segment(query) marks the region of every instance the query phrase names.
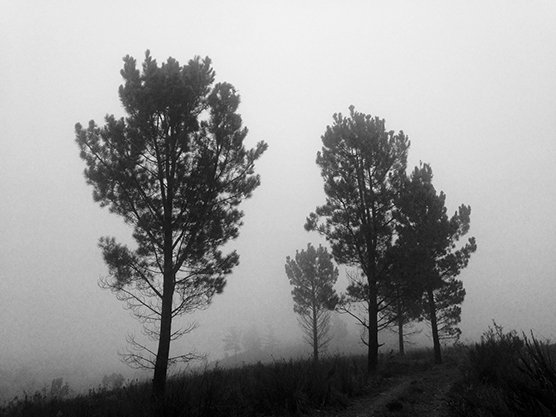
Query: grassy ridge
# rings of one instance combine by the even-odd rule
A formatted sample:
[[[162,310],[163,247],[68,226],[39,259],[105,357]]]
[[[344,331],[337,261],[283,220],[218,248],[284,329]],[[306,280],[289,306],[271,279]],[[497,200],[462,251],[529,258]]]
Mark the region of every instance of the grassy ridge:
[[[337,356],[325,358],[316,364],[311,360],[284,360],[266,364],[259,363],[238,368],[225,369],[218,366],[169,378],[166,401],[162,404],[153,404],[150,399],[151,387],[148,381],[113,390],[99,389],[71,398],[63,398],[64,387],[61,380],[57,390],[39,392],[21,399],[15,399],[0,409],[0,417],[69,416],[138,416],[198,417],[243,416],[284,416],[310,413],[316,410],[338,410],[346,407],[352,398],[380,392],[388,388],[390,378],[405,375],[414,375],[432,366],[432,351],[421,349],[402,358],[392,355],[381,357],[378,373],[369,379],[366,374],[366,356]],[[505,333],[501,327],[496,325],[485,332],[480,342],[467,347],[460,345],[444,351],[446,362],[459,363],[462,377],[454,383],[447,398],[451,417],[484,416],[556,416],[556,346],[513,332]]]
[[[88,395],[82,395],[69,399],[53,398],[37,392],[34,396],[12,401],[0,411],[1,416],[157,416],[187,416],[195,417],[292,415],[325,408],[342,408],[347,405],[349,398],[380,390],[386,378],[422,369],[430,364],[428,360],[404,359],[388,360],[383,358],[379,371],[372,379],[368,379],[366,373],[366,358],[362,356],[341,357],[323,358],[317,365],[312,360],[280,361],[264,365],[260,363],[232,369],[215,368],[171,377],[168,381],[167,398],[164,404],[153,405],[150,401],[150,384],[145,382],[112,391],[102,390],[90,391]],[[430,357],[429,351],[421,354]]]

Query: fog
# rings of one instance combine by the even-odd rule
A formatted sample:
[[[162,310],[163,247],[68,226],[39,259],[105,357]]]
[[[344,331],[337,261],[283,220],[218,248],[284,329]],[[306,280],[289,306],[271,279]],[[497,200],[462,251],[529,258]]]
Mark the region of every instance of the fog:
[[[285,258],[310,243],[326,243],[320,236],[302,229],[307,215],[325,201],[320,174],[315,161],[321,137],[335,112],[347,113],[351,103],[359,111],[385,118],[387,129],[402,130],[411,140],[408,169],[422,161],[432,164],[435,188],[445,191],[450,214],[463,202],[472,207],[470,235],[477,238],[478,249],[460,277],[467,292],[461,324],[463,342],[476,340],[493,319],[508,329],[533,330],[541,337],[556,337],[556,305],[556,172],[556,3],[549,1],[394,2],[336,1],[141,2],[4,1],[0,18],[0,249],[0,369],[39,387],[55,377],[64,377],[76,386],[99,382],[103,374],[119,372],[132,376],[117,355],[126,349],[125,335],[140,332],[140,326],[112,293],[99,288],[96,281],[107,272],[97,245],[99,237],[107,235],[131,242],[131,231],[121,219],[96,204],[82,174],[84,167],[74,140],[74,123],[102,122],[105,114],[124,115],[117,93],[123,56],[130,54],[141,63],[147,48],[160,64],[171,56],[184,63],[196,55],[211,57],[218,81],[232,82],[243,98],[239,110],[249,131],[248,146],[264,139],[270,146],[255,168],[263,183],[242,206],[245,215],[239,238],[229,244],[241,257],[225,288],[208,309],[180,320],[198,322],[198,329],[173,344],[173,350],[206,352],[210,361],[223,358],[223,335],[231,326],[246,331],[254,326],[262,336],[270,326],[282,344],[302,343],[284,268]]]

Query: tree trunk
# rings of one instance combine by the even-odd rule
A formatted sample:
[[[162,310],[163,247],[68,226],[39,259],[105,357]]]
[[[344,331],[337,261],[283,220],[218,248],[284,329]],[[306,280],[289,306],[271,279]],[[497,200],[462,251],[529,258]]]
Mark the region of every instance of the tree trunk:
[[[318,362],[319,358],[318,333],[317,318],[317,314],[315,305],[313,303],[312,310],[313,340],[313,356],[314,362]]]
[[[436,309],[434,297],[434,291],[430,287],[427,291],[428,297],[429,311],[432,333],[433,338],[434,354],[434,359],[436,364],[441,364],[442,362],[441,349],[440,345],[438,329],[436,313]]]
[[[165,208],[164,225],[164,269],[162,301],[159,341],[156,359],[153,379],[152,392],[153,399],[158,400],[163,399],[165,393],[169,355],[171,336],[171,332],[173,300],[174,285],[175,277],[173,259],[173,244],[171,218],[171,204],[167,203]]]
[[[401,306],[401,304],[398,300],[397,307],[397,311],[398,333],[399,353],[400,357],[405,355],[404,346],[403,318],[403,314]]]
[[[378,363],[378,328],[377,317],[378,313],[377,304],[376,282],[369,281],[369,301],[368,308],[369,312],[368,319],[369,320],[368,327],[368,367],[367,371],[369,376],[376,372]]]
[[[162,304],[159,341],[154,373],[152,390],[153,398],[158,399],[162,399],[164,396],[166,384],[171,334],[172,309],[173,289],[173,277],[167,278],[165,273],[164,282],[164,290]],[[170,281],[168,286],[166,281]]]
[[[368,302],[368,358],[367,371],[369,376],[376,372],[378,363],[378,308],[377,301],[378,303],[377,274],[375,252],[376,245],[371,236],[367,236],[368,260],[367,258]],[[373,209],[373,219],[375,218]]]

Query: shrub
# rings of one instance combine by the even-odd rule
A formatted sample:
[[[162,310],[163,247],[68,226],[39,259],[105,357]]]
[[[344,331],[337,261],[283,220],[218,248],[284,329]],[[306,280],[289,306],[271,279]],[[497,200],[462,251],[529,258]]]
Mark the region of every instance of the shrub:
[[[489,327],[483,334],[480,342],[470,347],[468,351],[468,362],[467,371],[470,373],[469,378],[483,384],[498,386],[504,385],[507,381],[515,379],[519,377],[519,371],[516,366],[522,352],[524,343],[517,335],[515,331],[504,333],[502,326],[498,325],[494,322],[493,327]]]
[[[468,348],[466,358],[462,365],[464,378],[453,386],[449,396],[449,402],[452,416],[462,417],[467,416],[556,416],[556,369],[553,351],[547,342],[538,341],[531,332],[531,340],[524,335],[520,338],[515,331],[505,333],[502,327],[494,323],[493,327],[484,332],[480,342]]]

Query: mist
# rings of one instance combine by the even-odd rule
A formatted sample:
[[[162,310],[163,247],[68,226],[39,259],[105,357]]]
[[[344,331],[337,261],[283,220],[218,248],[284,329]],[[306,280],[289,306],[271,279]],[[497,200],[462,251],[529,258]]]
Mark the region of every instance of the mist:
[[[240,254],[240,264],[228,278],[226,287],[207,309],[179,318],[179,323],[197,323],[197,329],[172,344],[172,351],[206,354],[205,363],[226,360],[223,339],[232,327],[244,334],[255,331],[263,341],[271,328],[280,349],[305,354],[284,265],[286,258],[309,243],[327,245],[320,235],[304,231],[305,218],[324,201],[323,183],[314,158],[321,147],[321,137],[335,112],[348,113],[348,106],[385,119],[387,130],[401,130],[411,138],[408,171],[423,160],[433,166],[435,189],[445,191],[450,215],[463,203],[472,206],[470,235],[477,238],[478,248],[460,277],[467,292],[460,325],[463,342],[476,341],[493,320],[509,329],[530,330],[545,338],[555,338],[556,254],[556,171],[556,116],[556,4],[546,1],[438,3],[370,2],[199,2],[158,2],[156,6],[127,1],[114,3],[102,2],[31,1],[5,4],[0,19],[0,127],[0,194],[0,380],[0,399],[47,386],[53,378],[62,377],[77,391],[100,383],[103,376],[116,372],[128,378],[151,378],[149,373],[132,371],[119,361],[129,334],[141,335],[141,326],[112,294],[98,287],[98,279],[108,273],[97,244],[102,235],[132,244],[131,230],[121,219],[95,203],[83,176],[84,165],[75,142],[74,124],[93,120],[102,125],[104,114],[125,115],[117,94],[123,57],[128,54],[141,63],[147,48],[160,64],[171,56],[183,64],[196,55],[211,57],[218,81],[231,82],[243,98],[239,110],[248,131],[247,146],[265,140],[270,148],[255,165],[262,184],[241,207],[245,214],[239,237],[225,247]],[[359,330],[351,318],[341,314],[348,333],[338,351],[349,345],[360,350]],[[337,291],[346,289],[346,268],[341,265]],[[414,342],[427,346],[426,326]],[[386,352],[393,335],[381,334]]]

